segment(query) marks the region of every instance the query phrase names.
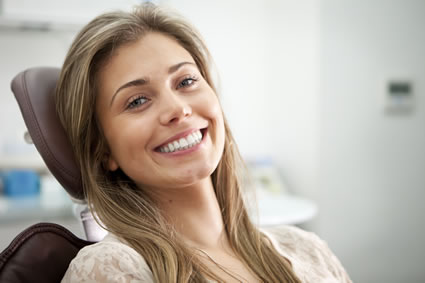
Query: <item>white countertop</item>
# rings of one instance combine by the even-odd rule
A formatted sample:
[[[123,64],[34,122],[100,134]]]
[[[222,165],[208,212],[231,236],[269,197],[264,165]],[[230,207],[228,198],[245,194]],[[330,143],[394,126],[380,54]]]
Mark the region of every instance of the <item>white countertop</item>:
[[[11,221],[20,220],[54,219],[56,217],[69,216],[73,214],[72,206],[72,202],[64,190],[63,193],[45,194],[37,197],[19,198],[12,198],[0,197],[0,224]],[[310,220],[316,216],[318,210],[316,205],[313,201],[293,195],[281,193],[272,193],[264,192],[259,190],[256,195],[259,213],[259,226],[272,226],[284,224],[299,224]],[[255,213],[251,210],[254,222],[256,222]]]

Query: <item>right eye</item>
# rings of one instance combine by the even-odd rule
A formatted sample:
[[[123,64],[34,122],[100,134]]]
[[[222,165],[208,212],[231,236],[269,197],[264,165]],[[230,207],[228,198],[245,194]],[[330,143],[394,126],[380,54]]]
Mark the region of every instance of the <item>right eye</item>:
[[[133,109],[137,108],[141,106],[147,102],[148,102],[148,98],[147,98],[143,96],[138,96],[130,100],[126,108],[127,109]]]

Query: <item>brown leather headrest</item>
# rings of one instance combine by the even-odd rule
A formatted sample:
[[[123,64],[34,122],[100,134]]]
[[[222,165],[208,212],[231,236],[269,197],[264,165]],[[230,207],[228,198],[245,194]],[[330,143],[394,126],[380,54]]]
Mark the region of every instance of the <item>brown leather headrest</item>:
[[[60,72],[60,68],[46,67],[38,67],[28,69],[18,74],[12,81],[12,90],[17,100],[23,116],[26,125],[33,142],[50,171],[71,196],[77,200],[83,200],[84,198],[80,172],[79,168],[76,164],[71,145],[60,122],[56,112],[54,97],[54,92]]]
[[[6,249],[0,253],[0,282],[11,283],[40,282],[60,282],[66,271],[72,259],[76,256],[80,249],[93,243],[78,238],[66,229],[56,224],[50,223],[39,223],[28,228],[18,235]]]

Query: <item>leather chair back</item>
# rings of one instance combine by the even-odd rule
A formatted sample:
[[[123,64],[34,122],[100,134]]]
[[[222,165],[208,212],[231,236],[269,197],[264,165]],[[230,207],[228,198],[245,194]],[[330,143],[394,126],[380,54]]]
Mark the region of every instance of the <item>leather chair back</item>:
[[[56,85],[60,72],[60,68],[48,67],[34,67],[26,70],[18,74],[12,81],[12,89],[20,108],[29,133],[33,142],[50,171],[74,200],[80,201],[84,200],[81,178],[79,168],[76,164],[72,148],[58,117],[55,110],[54,93]]]
[[[19,234],[5,250],[0,255],[0,282],[15,283],[38,282],[55,283],[60,282],[66,271],[71,261],[82,247],[93,243],[78,238],[66,229],[56,224],[48,223],[39,223],[28,228]]]

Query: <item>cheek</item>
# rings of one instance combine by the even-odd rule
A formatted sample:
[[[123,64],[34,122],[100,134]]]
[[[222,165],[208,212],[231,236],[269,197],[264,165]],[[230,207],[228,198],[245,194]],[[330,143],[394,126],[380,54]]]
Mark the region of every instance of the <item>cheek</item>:
[[[149,129],[143,126],[142,121],[118,120],[110,124],[108,129],[104,132],[109,145],[113,158],[115,158],[120,167],[124,170],[126,165],[131,163],[132,159],[139,158],[145,155],[145,149],[148,143],[149,133]]]
[[[223,118],[222,109],[218,99],[214,92],[211,92],[206,100],[205,97],[202,102],[200,104],[202,108],[202,112],[208,117],[212,120],[223,121]]]
[[[213,121],[214,120],[216,124],[216,130],[218,135],[223,134],[224,134],[224,119],[222,109],[220,104],[217,98],[215,98],[213,102],[212,100],[208,105],[211,107],[208,107],[209,116],[214,117]]]
[[[216,96],[214,95],[213,99],[211,99],[206,103],[204,104],[205,110],[206,115],[210,118],[213,124],[212,138],[213,138],[219,152],[220,152],[220,156],[224,147],[225,131],[224,122],[224,118],[221,106]]]

